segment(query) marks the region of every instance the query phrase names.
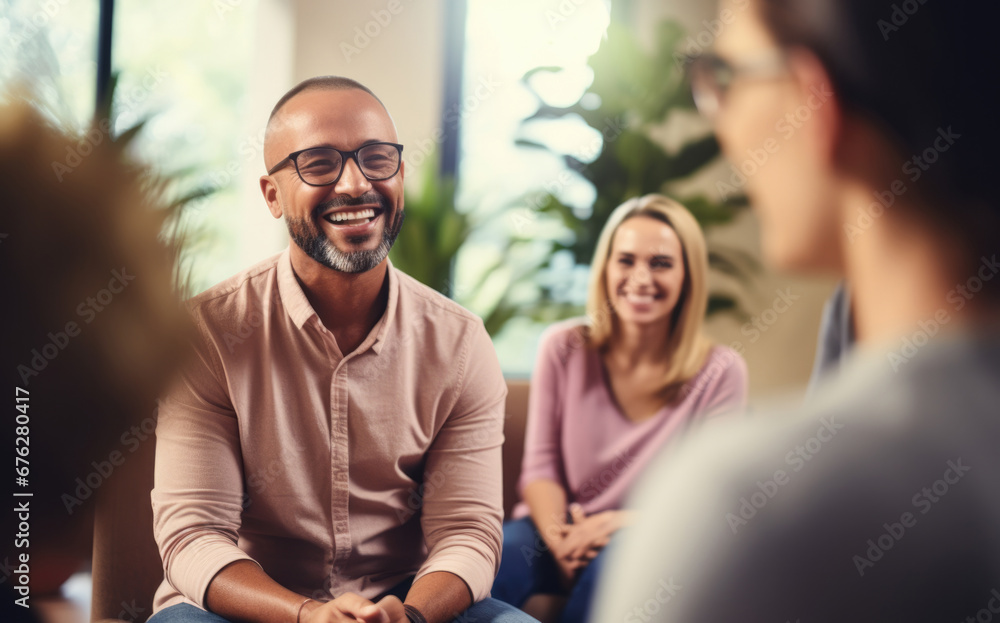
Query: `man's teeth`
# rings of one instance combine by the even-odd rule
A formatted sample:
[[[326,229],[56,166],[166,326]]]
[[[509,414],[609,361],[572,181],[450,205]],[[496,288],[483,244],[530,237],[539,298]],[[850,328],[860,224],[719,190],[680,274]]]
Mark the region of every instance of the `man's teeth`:
[[[327,220],[332,222],[351,221],[361,219],[373,218],[375,215],[375,210],[370,208],[354,212],[347,212],[331,213],[326,216]]]

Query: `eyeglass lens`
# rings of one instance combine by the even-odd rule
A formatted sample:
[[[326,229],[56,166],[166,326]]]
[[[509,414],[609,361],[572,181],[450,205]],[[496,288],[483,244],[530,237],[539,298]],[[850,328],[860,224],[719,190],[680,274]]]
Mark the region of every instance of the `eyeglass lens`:
[[[731,66],[723,60],[713,57],[706,56],[696,60],[691,69],[691,80],[694,99],[699,112],[709,118],[713,118],[718,112],[722,101],[732,81],[734,72]]]
[[[339,177],[345,160],[339,151],[329,148],[313,148],[300,153],[297,158],[298,172],[306,183],[321,185],[331,182]],[[400,154],[396,146],[384,144],[372,144],[360,148],[357,153],[357,160],[362,173],[370,180],[382,180],[393,176],[399,168]]]

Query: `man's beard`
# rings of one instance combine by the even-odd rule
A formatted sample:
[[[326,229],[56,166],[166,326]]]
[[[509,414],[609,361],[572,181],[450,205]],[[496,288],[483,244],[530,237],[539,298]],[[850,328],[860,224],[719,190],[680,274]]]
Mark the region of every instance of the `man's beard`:
[[[319,263],[338,272],[353,274],[369,271],[381,263],[388,255],[401,228],[405,212],[401,210],[396,213],[394,223],[387,220],[393,213],[385,197],[373,190],[355,199],[336,198],[316,206],[311,219],[285,217],[286,226],[293,241],[310,257]],[[337,248],[315,224],[322,213],[333,207],[342,207],[367,204],[376,203],[381,207],[381,216],[384,220],[381,241],[376,249],[346,252]],[[364,238],[348,236],[348,242],[363,242]]]

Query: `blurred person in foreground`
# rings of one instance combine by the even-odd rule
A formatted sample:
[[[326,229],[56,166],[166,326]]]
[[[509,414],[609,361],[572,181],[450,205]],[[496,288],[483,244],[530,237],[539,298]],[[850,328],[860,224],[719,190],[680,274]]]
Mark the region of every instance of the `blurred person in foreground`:
[[[607,544],[615,533],[630,522],[632,511],[623,510],[625,497],[639,474],[656,454],[702,419],[746,406],[747,366],[737,351],[711,343],[701,330],[708,301],[708,255],[700,225],[682,205],[661,195],[651,194],[625,202],[612,213],[603,229],[595,252],[588,301],[588,318],[562,321],[543,334],[532,379],[525,452],[519,486],[523,500],[504,527],[504,547],[501,567],[493,588],[493,596],[519,607],[534,593],[569,594],[560,619],[569,623],[586,620]]]
[[[724,429],[709,426],[653,467],[633,498],[641,517],[610,561],[593,621],[804,621],[986,621],[1000,611],[1000,452],[1000,304],[1000,213],[995,186],[1000,128],[996,120],[998,48],[996,2],[896,2],[865,0],[764,0],[722,4],[716,50],[692,63],[693,86],[700,108],[713,119],[726,155],[738,162],[760,148],[769,156],[746,188],[761,221],[764,253],[775,268],[837,274],[850,282],[856,342],[845,368],[803,408]]]
[[[261,189],[271,215],[283,219],[291,238],[289,248],[194,297],[189,305],[200,334],[195,347],[200,357],[162,402],[157,426],[156,481],[152,496],[156,537],[165,569],[151,622],[258,621],[262,623],[354,621],[373,623],[534,620],[488,595],[499,561],[501,542],[501,454],[506,387],[489,335],[478,317],[394,268],[387,258],[404,218],[402,147],[387,109],[367,87],[347,78],[327,76],[308,79],[290,90],[275,105],[266,128]]]
[[[120,439],[151,411],[181,358],[188,320],[172,290],[171,254],[157,239],[166,213],[158,198],[147,191],[142,170],[126,163],[120,146],[97,123],[82,141],[55,128],[28,104],[18,99],[0,107],[0,186],[5,194],[0,209],[0,272],[3,291],[0,318],[3,334],[3,392],[7,397],[4,436],[14,497],[7,497],[2,523],[3,600],[0,621],[60,621],[59,589],[65,580],[90,562],[95,497],[108,493],[105,484],[116,475],[105,472],[94,487],[94,463],[105,465],[113,452],[126,461],[130,455]],[[65,166],[70,152],[79,155],[71,169]],[[80,493],[82,481],[92,488]]]

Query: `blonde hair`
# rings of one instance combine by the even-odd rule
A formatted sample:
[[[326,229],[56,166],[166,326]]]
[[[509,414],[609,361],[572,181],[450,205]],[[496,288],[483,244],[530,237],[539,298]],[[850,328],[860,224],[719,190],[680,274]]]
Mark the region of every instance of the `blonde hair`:
[[[682,246],[685,275],[681,294],[669,320],[671,326],[663,351],[670,364],[659,389],[671,402],[676,398],[683,385],[700,371],[713,344],[703,333],[703,322],[707,308],[708,294],[707,284],[708,270],[707,246],[700,225],[683,205],[662,195],[650,194],[628,200],[613,211],[600,234],[592,264],[587,307],[587,341],[592,348],[603,349],[615,338],[618,330],[617,317],[608,295],[606,282],[607,268],[614,236],[621,224],[630,218],[645,216],[666,223],[676,232]]]

